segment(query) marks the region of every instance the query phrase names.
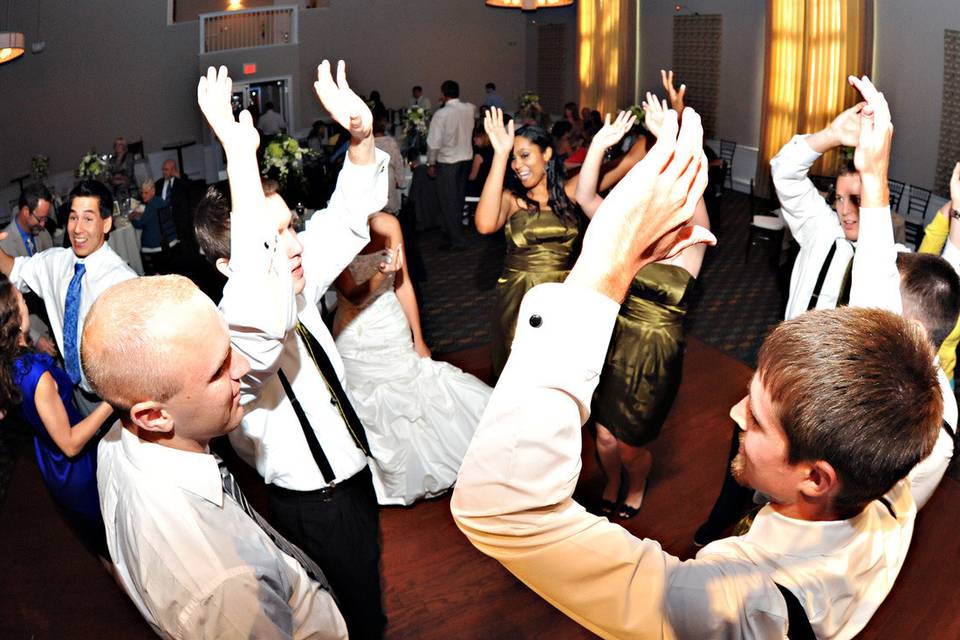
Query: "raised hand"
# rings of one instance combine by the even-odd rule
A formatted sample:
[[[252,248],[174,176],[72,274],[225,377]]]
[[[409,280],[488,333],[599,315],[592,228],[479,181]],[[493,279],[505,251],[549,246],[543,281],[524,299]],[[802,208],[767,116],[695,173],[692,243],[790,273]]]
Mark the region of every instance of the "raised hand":
[[[605,150],[620,142],[629,130],[633,127],[636,122],[636,117],[628,112],[621,111],[618,115],[615,121],[611,124],[610,114],[606,115],[604,126],[594,135],[591,145]]]
[[[495,107],[491,107],[486,113],[484,117],[484,128],[489,138],[495,154],[502,155],[508,155],[513,152],[513,148],[515,133],[514,122],[512,119],[505,127],[503,121],[503,114],[502,109]]]
[[[889,205],[889,193],[887,180],[889,160],[893,129],[889,107],[884,97],[866,76],[859,78],[850,75],[849,81],[861,94],[865,100],[859,114],[860,125],[858,138],[854,155],[854,163],[861,176],[863,186],[861,196],[862,207],[881,207]]]
[[[253,124],[252,117],[246,109],[241,112],[238,119],[234,118],[231,104],[232,94],[232,81],[225,66],[221,66],[218,70],[211,66],[205,76],[201,76],[197,89],[197,102],[209,124],[227,152],[255,150],[259,144],[259,135]]]
[[[368,106],[349,86],[346,79],[345,64],[342,60],[338,62],[336,82],[332,77],[329,62],[325,59],[318,67],[318,78],[314,85],[315,91],[323,106],[330,114],[333,119],[349,131],[354,138],[364,139],[372,135],[372,114]]]
[[[642,104],[645,113],[644,118],[644,125],[655,137],[659,138],[665,115],[669,110],[666,100],[658,101],[657,97],[648,91],[646,97]]]
[[[833,146],[837,146],[841,145],[851,147],[855,147],[859,140],[861,122],[860,113],[866,103],[862,102],[840,113],[831,123],[828,128],[833,138]]]
[[[679,90],[675,88],[674,83],[673,70],[668,71],[661,70],[661,77],[663,86],[667,93],[671,106],[679,115],[683,113],[684,108],[684,99],[686,88],[685,84],[681,84]]]
[[[702,149],[702,128],[699,116],[690,108],[683,115],[683,127],[678,127],[677,114],[671,111],[665,116],[660,138],[643,160],[633,167],[610,193],[598,210],[587,230],[580,258],[567,282],[593,288],[615,299],[622,299],[636,271],[645,264],[673,256],[692,244],[700,242],[714,243],[715,239],[710,232],[700,227],[687,226],[693,215],[695,207],[707,184],[707,161]]]

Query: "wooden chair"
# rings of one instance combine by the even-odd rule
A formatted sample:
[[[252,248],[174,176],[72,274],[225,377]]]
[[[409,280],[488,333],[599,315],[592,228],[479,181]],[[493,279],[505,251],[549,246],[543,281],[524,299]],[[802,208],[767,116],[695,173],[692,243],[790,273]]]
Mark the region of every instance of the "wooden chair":
[[[900,202],[904,191],[905,183],[888,178],[888,184],[890,196],[890,205],[891,211],[898,211]]]
[[[931,191],[910,184],[909,191],[908,211],[906,217],[916,223],[922,225],[925,220],[927,209],[931,195]]]
[[[749,261],[750,252],[752,247],[762,242],[772,244],[773,248],[771,262],[775,266],[779,261],[785,230],[785,223],[783,219],[771,212],[758,213],[758,203],[754,190],[754,183],[751,179],[750,188],[750,204],[751,222],[746,245],[745,262]]]
[[[720,144],[720,157],[724,164],[725,182],[729,184],[729,188],[733,189],[732,180],[732,168],[733,160],[737,146],[737,142],[731,140],[721,139]]]

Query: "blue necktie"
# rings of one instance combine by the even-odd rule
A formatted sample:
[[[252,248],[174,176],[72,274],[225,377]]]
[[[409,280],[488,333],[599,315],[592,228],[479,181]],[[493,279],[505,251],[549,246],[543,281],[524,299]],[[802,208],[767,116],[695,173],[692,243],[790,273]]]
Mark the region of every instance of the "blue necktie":
[[[28,255],[33,257],[35,250],[33,239],[29,233],[24,239]]]
[[[63,340],[64,344],[64,359],[67,372],[74,385],[79,384],[81,377],[80,362],[78,350],[78,322],[82,283],[82,278],[85,272],[85,264],[78,262],[75,266],[75,273],[69,284],[65,301],[64,326]]]

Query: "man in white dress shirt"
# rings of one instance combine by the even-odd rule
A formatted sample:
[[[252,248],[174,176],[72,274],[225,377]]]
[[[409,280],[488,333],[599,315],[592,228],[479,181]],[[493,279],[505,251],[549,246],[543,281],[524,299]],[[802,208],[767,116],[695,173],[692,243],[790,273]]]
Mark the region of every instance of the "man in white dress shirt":
[[[425,110],[429,111],[432,105],[430,100],[423,92],[421,85],[415,85],[412,89],[410,104],[411,107],[420,107]]]
[[[429,175],[436,178],[437,193],[441,210],[441,227],[445,240],[440,249],[458,249],[467,246],[462,223],[462,214],[467,182],[473,157],[472,137],[475,115],[474,104],[459,101],[460,89],[457,82],[448,79],[441,84],[443,106],[435,112],[431,120],[427,137]]]
[[[387,202],[389,156],[374,147],[371,111],[347,85],[342,62],[335,83],[326,60],[318,70],[317,94],[333,118],[351,132],[351,142],[336,188],[326,210],[316,212],[301,235],[292,229],[290,214],[278,196],[269,197],[270,217],[291,274],[297,309],[296,327],[277,337],[248,322],[249,309],[264,304],[241,287],[230,287],[237,264],[237,230],[231,218],[202,207],[195,219],[197,236],[205,255],[230,278],[220,305],[233,334],[234,345],[253,362],[251,373],[245,378],[244,404],[251,403],[239,429],[231,433],[231,443],[240,456],[257,469],[267,484],[271,515],[279,530],[320,565],[333,587],[352,637],[373,638],[381,636],[386,620],[383,613],[379,569],[379,513],[367,459],[366,434],[343,391],[345,369],[317,306],[323,293],[369,240],[368,217]],[[221,108],[212,114],[204,111],[216,133],[233,121],[220,113],[229,114],[230,91],[224,88]],[[262,368],[256,362],[273,360],[264,356],[263,351],[281,353],[275,367]],[[383,265],[383,270],[393,269],[399,260]]]
[[[84,318],[97,297],[112,285],[138,276],[129,266],[107,243],[107,235],[112,227],[112,194],[102,183],[94,180],[85,180],[78,183],[68,195],[71,205],[66,227],[72,248],[52,248],[28,257],[13,257],[0,249],[0,269],[19,289],[36,293],[43,301],[57,345],[64,359],[65,368],[74,383],[74,397],[82,413],[86,416],[100,402],[82,375],[80,359],[81,334]]]
[[[930,346],[904,319],[883,310],[855,308],[818,311],[779,325],[766,340],[748,396],[730,412],[745,431],[735,468],[738,479],[772,497],[744,536],[716,541],[686,563],[664,552],[656,541],[638,539],[619,526],[588,513],[571,498],[580,471],[581,433],[620,303],[638,267],[669,254],[669,243],[659,236],[688,220],[707,180],[698,116],[687,108],[677,140],[676,116],[668,114],[668,128],[645,159],[612,191],[588,227],[581,255],[565,283],[536,286],[524,299],[511,356],[461,468],[451,507],[458,526],[481,551],[494,557],[556,607],[596,633],[609,638],[783,638],[804,628],[822,638],[851,638],[863,628],[889,592],[906,556],[917,510],[903,476],[932,448],[940,426],[942,407]],[[877,156],[887,130],[872,126],[860,140],[868,163]],[[864,183],[864,206],[885,207],[875,188]]]

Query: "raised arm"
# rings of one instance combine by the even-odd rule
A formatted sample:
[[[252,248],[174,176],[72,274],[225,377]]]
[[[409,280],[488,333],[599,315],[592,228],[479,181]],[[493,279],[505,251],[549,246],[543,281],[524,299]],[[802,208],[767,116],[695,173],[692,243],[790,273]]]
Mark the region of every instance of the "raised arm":
[[[598,192],[598,184],[603,159],[607,149],[620,142],[624,136],[636,123],[636,117],[629,113],[621,111],[611,124],[610,114],[606,115],[604,126],[595,134],[579,172],[575,192],[575,200],[587,217],[591,218],[602,202],[602,198]]]
[[[68,457],[73,457],[79,454],[113,413],[112,409],[108,404],[101,402],[92,413],[75,425],[71,426],[67,412],[59,394],[57,385],[50,372],[45,372],[39,379],[34,395],[34,401],[38,414],[45,429],[59,449]]]
[[[233,207],[230,218],[230,275],[219,306],[230,328],[231,343],[247,357],[251,364],[251,371],[242,382],[243,402],[249,401],[262,382],[271,375],[282,352],[284,335],[295,325],[296,313],[290,268],[286,257],[280,250],[276,222],[269,219],[255,154],[260,138],[246,109],[235,119],[231,108],[232,82],[224,66],[218,71],[211,67],[198,84],[198,104],[221,143],[227,156],[227,170]]]
[[[510,194],[504,191],[504,181],[513,150],[515,133],[513,119],[504,127],[502,109],[493,106],[484,115],[484,128],[489,138],[494,151],[491,167],[480,197],[475,214],[475,225],[478,232],[482,234],[494,233],[503,227],[510,215],[516,211],[516,207]]]
[[[620,302],[639,267],[678,252],[690,243],[710,237],[699,232],[683,232],[706,185],[707,163],[702,151],[699,117],[688,109],[679,139],[675,115],[667,128],[672,128],[608,196],[586,231],[582,252],[566,283],[536,286],[523,300],[520,317],[540,317],[540,322],[519,322],[513,350],[462,465],[451,505],[456,523],[478,549],[496,559],[556,607],[590,629],[609,638],[657,635],[666,627],[664,597],[670,570],[680,562],[662,551],[655,541],[636,539],[621,527],[588,513],[571,498],[580,471],[581,427],[586,418]],[[572,331],[583,339],[571,345],[565,337]]]
[[[685,84],[681,84],[678,90],[674,84],[674,75],[672,70],[664,70],[660,69],[662,84],[666,92],[670,102],[671,108],[676,111],[679,118],[685,109],[684,100],[686,88]]]
[[[861,181],[860,223],[857,250],[853,258],[850,295],[850,306],[879,307],[898,314],[902,313],[902,302],[899,288],[900,278],[896,263],[896,253],[889,208],[888,168],[893,129],[889,107],[882,93],[877,90],[867,77],[857,78],[850,76],[850,83],[859,90],[865,101],[859,111],[860,124],[854,159]]]
[[[305,233],[300,235],[304,246],[303,265],[314,302],[319,302],[320,298],[353,258],[369,241],[368,216],[383,209],[387,202],[389,187],[389,154],[375,148],[372,132],[372,115],[368,106],[348,85],[343,60],[338,63],[336,82],[332,77],[329,64],[325,59],[318,68],[318,80],[314,85],[319,99],[335,120],[350,131],[351,135],[349,150],[337,180],[337,185],[326,209],[316,212],[307,224]]]
[[[825,152],[841,145],[853,147],[859,142],[860,112],[865,103],[861,102],[839,114],[825,129],[806,136],[797,135],[786,144],[770,162],[771,174],[784,217],[795,239],[802,247],[817,236],[817,228],[822,224],[838,225],[835,214],[808,177],[810,166]]]

